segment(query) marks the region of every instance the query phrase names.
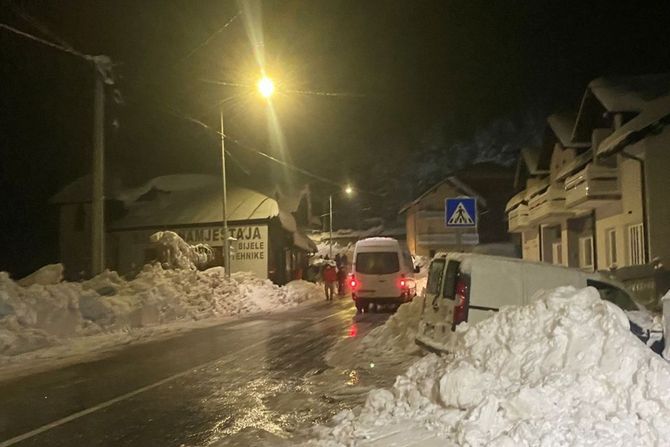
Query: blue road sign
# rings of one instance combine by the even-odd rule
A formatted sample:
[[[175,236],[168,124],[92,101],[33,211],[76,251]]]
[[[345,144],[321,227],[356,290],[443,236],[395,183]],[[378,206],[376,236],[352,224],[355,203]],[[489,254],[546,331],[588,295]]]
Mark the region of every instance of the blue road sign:
[[[459,198],[447,198],[445,201],[445,221],[446,227],[473,228],[477,227],[477,220],[476,199],[469,197],[463,197]]]

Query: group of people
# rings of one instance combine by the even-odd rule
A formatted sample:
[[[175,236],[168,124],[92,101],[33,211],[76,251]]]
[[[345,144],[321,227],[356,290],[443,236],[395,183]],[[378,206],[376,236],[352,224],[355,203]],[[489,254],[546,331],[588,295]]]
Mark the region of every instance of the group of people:
[[[346,287],[345,287],[348,270],[348,260],[346,255],[336,254],[334,262],[330,260],[329,256],[325,256],[321,274],[324,285],[325,297],[327,301],[331,301],[335,293],[335,287],[337,283],[337,292],[339,296],[344,296]]]

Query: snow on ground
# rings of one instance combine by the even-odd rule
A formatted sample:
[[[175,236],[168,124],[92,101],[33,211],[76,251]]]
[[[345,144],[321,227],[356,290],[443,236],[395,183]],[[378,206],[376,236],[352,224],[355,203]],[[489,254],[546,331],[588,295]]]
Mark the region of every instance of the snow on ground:
[[[359,359],[365,363],[374,362],[382,362],[399,364],[407,361],[420,353],[420,349],[414,342],[422,310],[424,290],[427,282],[427,275],[425,270],[415,276],[417,295],[411,302],[401,305],[395,313],[389,317],[386,323],[373,329],[362,338],[347,338],[342,340],[333,347],[326,356],[326,360],[333,366],[339,367],[346,366],[352,367]],[[354,328],[358,322],[364,322],[372,318],[374,314],[365,314],[354,317]]]
[[[134,280],[127,281],[111,270],[83,282],[62,282],[62,265],[48,266],[19,282],[13,281],[6,272],[0,272],[0,367],[34,358],[45,358],[44,352],[36,351],[48,347],[66,347],[51,351],[57,356],[65,355],[70,347],[79,354],[118,342],[126,343],[135,338],[146,338],[150,335],[178,330],[179,326],[165,326],[170,323],[189,323],[259,312],[266,312],[283,310],[308,300],[322,299],[322,291],[319,286],[305,281],[294,281],[280,288],[267,279],[260,279],[249,273],[234,273],[229,280],[225,278],[223,268],[217,267],[202,271],[187,269],[167,270],[158,264],[146,265]]]
[[[670,366],[631,334],[627,319],[620,309],[602,300],[594,288],[578,290],[566,286],[546,293],[531,305],[504,308],[492,317],[471,327],[459,326],[454,353],[443,356],[431,354],[416,361],[404,374],[399,376],[391,389],[378,389],[370,392],[364,407],[344,411],[334,418],[331,426],[314,428],[314,439],[305,445],[325,447],[346,446],[437,446],[450,445],[510,447],[520,445],[554,446],[579,445],[602,446],[643,446],[664,445],[670,436]]]

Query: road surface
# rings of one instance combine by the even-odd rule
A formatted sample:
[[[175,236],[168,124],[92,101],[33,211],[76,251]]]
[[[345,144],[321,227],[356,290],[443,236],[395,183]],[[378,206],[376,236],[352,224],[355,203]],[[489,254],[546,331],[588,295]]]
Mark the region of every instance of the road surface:
[[[143,446],[257,445],[260,440],[274,439],[276,444],[296,430],[326,420],[343,408],[358,404],[365,395],[354,392],[330,396],[318,379],[322,376],[336,388],[359,384],[360,379],[358,371],[333,371],[322,358],[335,341],[348,336],[361,336],[386,319],[388,314],[356,317],[350,297],[328,303],[324,302],[308,305],[279,314],[252,316],[213,327],[196,330],[174,338],[129,347],[105,358],[0,383],[0,447],[99,446]],[[367,385],[388,385],[388,378],[367,375]]]

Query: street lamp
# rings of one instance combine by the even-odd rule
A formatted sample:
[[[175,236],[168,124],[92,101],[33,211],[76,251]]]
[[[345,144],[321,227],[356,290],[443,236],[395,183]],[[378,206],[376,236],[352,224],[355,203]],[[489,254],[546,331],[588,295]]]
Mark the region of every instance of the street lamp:
[[[222,207],[224,236],[223,246],[224,256],[225,274],[226,278],[230,278],[231,271],[230,256],[230,247],[227,210],[227,188],[226,173],[224,123],[223,114],[223,102],[220,106],[220,125],[222,172]],[[269,77],[265,76],[258,81],[256,86],[259,92],[263,97],[268,98],[274,93],[274,83]]]
[[[275,89],[274,83],[269,77],[265,76],[259,80],[257,84],[257,88],[261,95],[265,97],[265,98],[269,98],[273,94]]]
[[[333,237],[332,233],[333,229],[333,202],[332,200],[333,196],[332,192],[329,196],[329,256],[332,260],[333,254]],[[344,193],[348,196],[352,196],[354,191],[352,185],[347,185],[344,189]]]

